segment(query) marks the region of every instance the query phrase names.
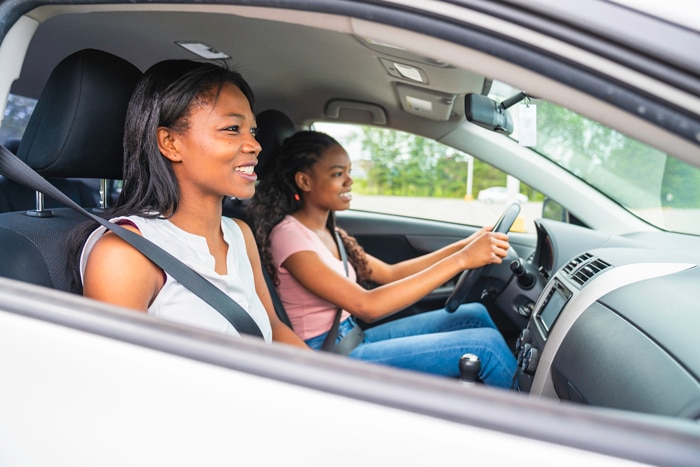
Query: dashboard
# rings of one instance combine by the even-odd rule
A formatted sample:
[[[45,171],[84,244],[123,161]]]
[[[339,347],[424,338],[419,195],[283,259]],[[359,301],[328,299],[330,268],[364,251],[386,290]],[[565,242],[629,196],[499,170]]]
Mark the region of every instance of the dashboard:
[[[657,232],[620,236],[608,235],[564,223],[542,219],[536,221],[538,238],[535,251],[523,264],[537,279],[538,284],[529,295],[525,291],[515,292],[517,281],[513,281],[506,289],[508,299],[530,300],[527,323],[517,340],[516,351],[519,365],[516,376],[516,389],[531,395],[605,407],[700,420],[700,310],[696,290],[700,280],[700,239],[685,235]]]

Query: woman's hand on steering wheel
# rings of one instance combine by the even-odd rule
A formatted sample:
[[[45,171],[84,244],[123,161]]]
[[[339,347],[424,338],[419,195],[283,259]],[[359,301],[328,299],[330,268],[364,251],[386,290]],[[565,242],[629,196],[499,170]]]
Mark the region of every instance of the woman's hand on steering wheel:
[[[499,263],[506,257],[509,246],[507,235],[505,233],[493,232],[490,226],[479,231],[477,236],[470,241],[457,255],[463,260],[463,269],[476,269],[490,264]]]
[[[513,202],[503,213],[489,234],[491,238],[487,239],[490,243],[487,248],[479,253],[487,256],[487,260],[481,264],[464,270],[452,292],[446,301],[445,307],[448,312],[453,312],[462,304],[468,293],[478,281],[485,265],[502,262],[502,258],[506,256],[508,247],[507,236],[504,249],[502,243],[493,244],[494,238],[499,233],[504,235],[509,231],[516,219],[519,213],[521,208],[519,204]],[[480,236],[471,243],[478,241],[484,241],[483,236]],[[498,237],[494,241],[499,242]]]

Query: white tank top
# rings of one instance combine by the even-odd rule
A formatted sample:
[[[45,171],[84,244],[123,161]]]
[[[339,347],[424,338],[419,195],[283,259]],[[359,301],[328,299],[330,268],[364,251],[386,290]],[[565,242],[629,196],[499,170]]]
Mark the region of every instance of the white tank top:
[[[129,216],[111,220],[129,220],[137,226],[143,236],[174,256],[225,292],[243,308],[254,320],[260,329],[266,342],[270,342],[272,337],[270,322],[263,305],[256,292],[252,268],[246,252],[244,237],[238,225],[230,218],[222,217],[222,228],[224,239],[228,245],[227,266],[227,275],[220,275],[215,270],[215,261],[204,238],[184,231],[165,219],[153,219],[136,216]],[[161,318],[217,332],[235,335],[239,335],[238,331],[218,312],[189,290],[166,273],[166,282],[148,309],[148,314]],[[88,257],[95,244],[106,229],[100,226],[88,237],[81,255],[80,264],[81,279],[83,277]]]

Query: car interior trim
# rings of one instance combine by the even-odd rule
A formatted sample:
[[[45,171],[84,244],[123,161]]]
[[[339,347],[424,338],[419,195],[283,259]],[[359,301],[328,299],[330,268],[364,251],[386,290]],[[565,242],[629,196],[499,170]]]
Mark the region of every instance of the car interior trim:
[[[530,392],[534,396],[557,397],[552,381],[551,368],[552,363],[564,339],[575,323],[586,309],[606,294],[627,285],[648,279],[676,273],[694,267],[693,263],[636,263],[609,268],[588,282],[583,290],[579,290],[569,279],[559,272],[548,282],[536,304],[533,316],[537,316],[541,312],[545,300],[554,286],[561,282],[573,294],[560,312],[555,324],[546,338],[546,345],[542,352],[539,365]]]

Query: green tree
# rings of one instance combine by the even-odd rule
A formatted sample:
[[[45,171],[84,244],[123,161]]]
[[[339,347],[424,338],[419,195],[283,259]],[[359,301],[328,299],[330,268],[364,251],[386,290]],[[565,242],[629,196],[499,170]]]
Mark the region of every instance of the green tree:
[[[462,198],[465,195],[467,170],[467,156],[461,152],[455,151],[443,157],[439,158],[436,163],[434,174],[436,183],[434,183],[435,192],[434,196]]]
[[[700,170],[685,163],[677,159],[669,158],[666,165],[665,169],[661,195],[661,202],[664,207],[687,208],[700,208]]]
[[[368,183],[367,188],[370,193],[375,194],[389,192],[393,193],[394,185],[393,187],[392,173],[395,169],[396,161],[399,155],[399,149],[397,144],[398,134],[394,132],[377,131],[371,127],[362,127],[360,135],[361,148],[364,154],[370,154],[369,162],[367,165],[367,177]]]
[[[579,115],[563,107],[543,102],[538,105],[538,140],[537,149],[574,174],[596,187],[605,188],[606,192],[622,204],[629,207],[654,207],[660,204],[660,189],[662,181],[658,177],[662,170],[648,170],[651,166],[665,163],[666,155],[603,125]]]
[[[371,127],[359,127],[358,131],[343,137],[341,143],[358,145],[361,149],[362,157],[354,164],[361,170],[353,172],[356,180],[356,190],[371,194],[462,198],[465,194],[469,156],[455,149],[430,139],[397,131]],[[486,163],[475,159],[473,167],[473,194],[476,195],[480,190],[493,186],[506,186],[506,174]],[[361,180],[355,174],[361,172],[365,179]]]

